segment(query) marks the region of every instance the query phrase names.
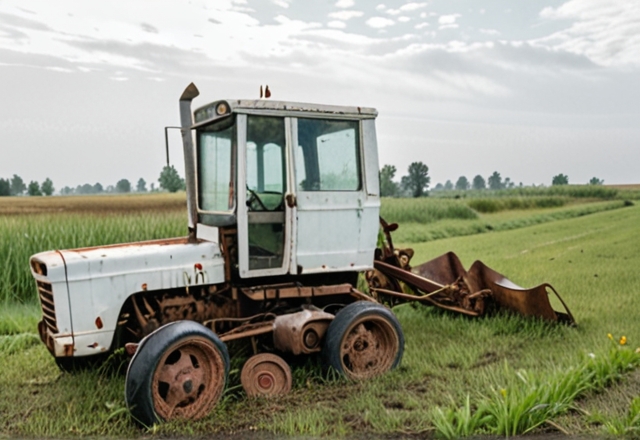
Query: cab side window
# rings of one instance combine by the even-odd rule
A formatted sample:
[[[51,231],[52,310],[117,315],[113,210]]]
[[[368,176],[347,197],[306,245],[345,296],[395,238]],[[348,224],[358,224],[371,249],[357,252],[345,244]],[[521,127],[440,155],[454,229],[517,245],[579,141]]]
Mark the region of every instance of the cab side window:
[[[295,149],[296,177],[298,191],[357,191],[361,189],[362,185],[360,160],[359,121],[348,121],[298,118],[298,145]]]

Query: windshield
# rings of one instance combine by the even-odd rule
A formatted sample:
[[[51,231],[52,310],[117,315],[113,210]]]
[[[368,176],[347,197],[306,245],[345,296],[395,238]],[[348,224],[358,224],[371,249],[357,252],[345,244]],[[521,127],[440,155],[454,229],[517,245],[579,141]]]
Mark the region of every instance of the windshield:
[[[198,195],[198,203],[200,210],[211,212],[232,212],[235,207],[234,189],[235,185],[235,165],[234,161],[235,155],[236,133],[234,117],[200,129],[197,133],[198,141],[197,151]]]

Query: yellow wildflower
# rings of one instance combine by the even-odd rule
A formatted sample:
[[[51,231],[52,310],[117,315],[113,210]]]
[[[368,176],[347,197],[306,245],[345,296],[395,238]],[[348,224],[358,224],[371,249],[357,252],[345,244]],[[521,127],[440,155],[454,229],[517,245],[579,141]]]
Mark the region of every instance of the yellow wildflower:
[[[500,393],[504,399],[505,397],[506,399],[507,391],[507,390],[503,388],[504,389],[500,389]]]
[[[607,336],[610,340],[613,340],[613,335],[610,333],[608,333]]]
[[[621,345],[625,345],[627,343],[627,339],[626,336],[621,336],[620,341],[619,339],[619,344]]]
[[[635,353],[640,354],[640,347],[638,347],[637,349],[636,347]]]

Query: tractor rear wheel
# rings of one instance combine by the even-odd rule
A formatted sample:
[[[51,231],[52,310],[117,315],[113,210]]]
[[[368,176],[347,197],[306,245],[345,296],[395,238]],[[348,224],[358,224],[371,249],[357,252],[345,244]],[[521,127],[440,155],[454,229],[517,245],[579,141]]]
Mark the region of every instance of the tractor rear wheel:
[[[352,380],[360,380],[373,378],[395,368],[400,364],[404,349],[404,337],[401,326],[393,313],[388,309],[380,304],[367,301],[358,301],[347,306],[338,312],[328,328],[323,351],[324,364],[331,367],[341,374]]]

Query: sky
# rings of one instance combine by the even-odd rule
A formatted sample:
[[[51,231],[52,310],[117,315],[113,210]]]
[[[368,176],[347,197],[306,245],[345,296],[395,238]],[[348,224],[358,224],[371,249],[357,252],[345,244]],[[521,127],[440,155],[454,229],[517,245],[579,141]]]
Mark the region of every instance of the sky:
[[[0,177],[21,176],[26,182],[51,178],[56,188],[99,182],[106,187],[125,177],[135,184],[140,177],[154,185],[165,162],[164,127],[179,125],[178,99],[185,87],[193,81],[201,92],[194,107],[219,99],[258,98],[260,85],[268,85],[275,100],[376,107],[380,165],[396,165],[398,181],[413,160],[427,163],[432,185],[461,177],[488,176],[495,171],[517,183],[550,185],[553,175],[567,174],[571,183],[586,183],[594,176],[609,184],[640,183],[640,3],[636,0],[430,0],[426,1],[302,0],[125,0],[0,0]],[[170,161],[183,173],[180,137],[174,132],[170,137]]]

